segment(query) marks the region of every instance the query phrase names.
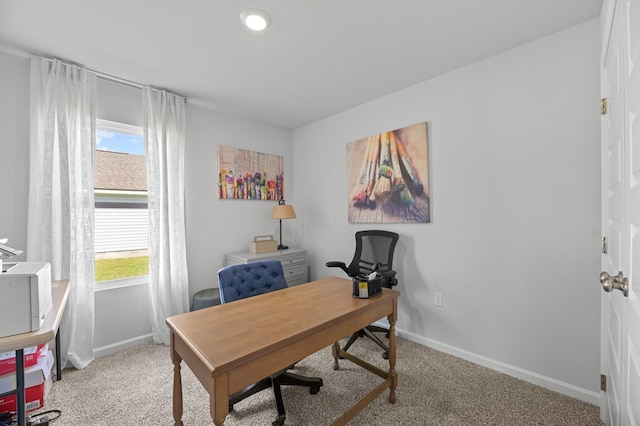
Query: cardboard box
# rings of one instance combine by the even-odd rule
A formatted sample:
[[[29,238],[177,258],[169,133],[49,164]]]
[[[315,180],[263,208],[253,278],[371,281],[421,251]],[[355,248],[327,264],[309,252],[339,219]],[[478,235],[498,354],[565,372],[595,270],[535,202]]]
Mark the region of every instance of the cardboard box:
[[[49,347],[48,342],[37,346],[28,347],[23,349],[24,361],[24,369],[36,365],[40,357],[46,356]],[[16,368],[15,350],[10,352],[0,353],[0,376],[15,372]]]
[[[26,411],[32,411],[44,407],[45,398],[51,387],[51,372],[54,362],[54,358],[52,352],[48,351],[46,356],[40,357],[35,365],[25,369],[25,401]],[[17,409],[17,398],[15,394],[0,397],[0,412],[15,412]],[[16,389],[16,373],[7,374],[0,377],[0,394]]]
[[[254,241],[250,243],[250,252],[254,254],[277,251],[277,242],[273,239],[273,235],[264,235],[260,236],[255,236]]]

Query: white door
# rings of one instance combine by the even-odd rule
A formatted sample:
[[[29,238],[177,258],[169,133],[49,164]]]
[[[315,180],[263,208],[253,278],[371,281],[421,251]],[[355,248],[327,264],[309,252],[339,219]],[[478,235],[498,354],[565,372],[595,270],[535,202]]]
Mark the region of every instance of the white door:
[[[601,395],[601,418],[609,426],[640,425],[640,0],[604,0],[602,17],[602,38],[601,73],[603,98],[607,99],[607,111],[602,120],[602,162],[603,200],[602,204],[603,234],[607,240],[607,247],[603,255],[601,281],[604,290],[601,299],[601,362],[602,372],[606,379],[606,389]]]

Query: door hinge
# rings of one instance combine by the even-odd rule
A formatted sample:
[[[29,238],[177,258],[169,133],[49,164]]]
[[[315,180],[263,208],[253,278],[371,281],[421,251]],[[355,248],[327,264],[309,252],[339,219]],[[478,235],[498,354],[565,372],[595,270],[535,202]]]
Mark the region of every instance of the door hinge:
[[[606,392],[607,388],[607,380],[606,375],[602,374],[600,376],[600,387],[601,391]]]
[[[608,112],[608,103],[607,98],[602,98],[601,101],[600,107],[601,111],[601,115],[606,115]]]
[[[601,240],[601,249],[603,254],[607,254],[608,252],[608,250],[607,237],[602,237]]]

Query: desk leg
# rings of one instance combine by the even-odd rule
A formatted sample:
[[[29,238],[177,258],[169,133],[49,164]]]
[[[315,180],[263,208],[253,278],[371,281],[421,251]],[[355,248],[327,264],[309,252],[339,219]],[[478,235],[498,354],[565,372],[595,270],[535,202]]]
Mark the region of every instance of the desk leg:
[[[226,418],[229,412],[229,377],[228,373],[217,376],[211,380],[209,392],[210,398],[210,412],[214,425],[219,426],[223,426]]]
[[[396,391],[397,383],[396,360],[396,347],[395,324],[395,315],[389,315],[388,318],[390,326],[389,337],[389,376],[391,379],[390,389],[389,402],[393,404],[396,403]]]
[[[26,424],[25,401],[25,388],[24,365],[24,353],[23,349],[15,350],[16,368],[16,402],[17,422],[18,426],[23,426]]]
[[[181,367],[180,365],[182,361],[181,357],[178,355],[174,349],[174,336],[172,332],[171,337],[171,342],[172,360],[174,367],[173,394],[173,406],[174,426],[182,426],[183,424],[181,419],[183,411],[182,383],[181,382]]]
[[[60,364],[61,357],[60,352],[61,354],[60,343],[60,330],[58,329],[56,333],[55,342],[55,351],[56,373],[56,380],[60,381],[62,377],[61,374],[61,362]]]
[[[333,368],[335,370],[339,370],[339,359],[340,347],[339,342],[335,341],[332,347],[332,351],[334,359],[334,363]]]

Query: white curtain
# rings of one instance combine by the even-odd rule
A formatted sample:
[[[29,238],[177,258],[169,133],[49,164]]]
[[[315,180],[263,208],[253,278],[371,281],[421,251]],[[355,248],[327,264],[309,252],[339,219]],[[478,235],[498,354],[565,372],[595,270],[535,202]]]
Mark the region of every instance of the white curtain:
[[[152,328],[154,343],[170,344],[170,337],[165,318],[188,311],[189,301],[185,230],[184,181],[185,109],[185,98],[146,86],[143,90],[143,118],[146,154],[149,222],[150,294]]]
[[[83,67],[38,57],[31,57],[30,102],[31,113],[30,136],[30,168],[27,256],[28,261],[44,261],[52,263],[52,280],[69,279],[70,293],[60,330],[62,362],[63,368],[69,362],[76,368],[84,368],[93,360],[94,312],[94,296],[93,291],[95,274],[93,228],[94,214],[93,179],[95,131],[96,75]]]

